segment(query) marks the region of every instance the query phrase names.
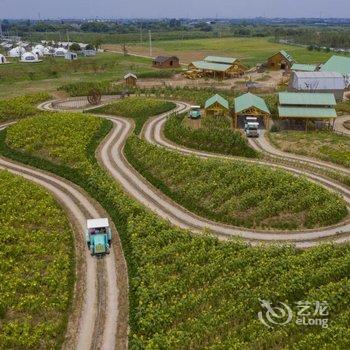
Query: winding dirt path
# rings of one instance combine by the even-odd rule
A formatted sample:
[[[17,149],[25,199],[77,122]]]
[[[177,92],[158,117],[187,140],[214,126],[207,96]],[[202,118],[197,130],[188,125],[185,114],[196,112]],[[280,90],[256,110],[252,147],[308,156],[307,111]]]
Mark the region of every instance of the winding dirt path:
[[[127,272],[126,263],[123,256],[121,246],[117,232],[111,220],[110,221],[113,234],[112,247],[110,254],[101,259],[97,259],[91,256],[86,246],[84,234],[86,227],[86,220],[90,218],[108,217],[107,213],[103,210],[101,206],[92,199],[82,190],[68,181],[46,172],[22,165],[1,157],[0,162],[0,169],[5,169],[38,184],[51,192],[66,211],[75,230],[75,248],[77,263],[77,279],[72,310],[69,318],[65,342],[62,349],[94,350],[101,349],[105,350],[120,349],[127,349],[127,319],[128,315],[127,294]],[[13,123],[9,123],[0,125],[0,130],[4,128]],[[118,269],[115,265],[118,261]]]
[[[186,209],[173,201],[153,186],[145,179],[128,163],[123,151],[125,143],[134,126],[133,122],[129,119],[119,117],[97,115],[101,117],[109,119],[114,123],[113,129],[101,145],[97,154],[100,162],[122,186],[126,192],[142,204],[169,222],[179,227],[190,230],[195,233],[200,234],[205,230],[209,230],[223,240],[238,236],[253,244],[264,242],[289,242],[300,248],[307,248],[315,245],[325,240],[341,243],[350,241],[350,222],[349,218],[339,224],[324,228],[299,231],[269,231],[245,229],[211,221],[198,216],[190,212]],[[177,109],[149,119],[142,131],[141,136],[150,143],[175,150],[186,155],[194,155],[206,158],[213,157],[227,159],[238,159],[238,158],[203,152],[176,145],[165,139],[162,130],[167,117],[175,112],[185,112],[190,106],[185,103],[177,103]],[[332,191],[340,193],[350,208],[350,192],[348,188],[318,174],[288,166],[262,161],[239,159],[243,161],[258,163],[284,169],[300,176],[307,176],[310,180],[318,183]],[[44,109],[50,109],[50,105],[45,105]]]

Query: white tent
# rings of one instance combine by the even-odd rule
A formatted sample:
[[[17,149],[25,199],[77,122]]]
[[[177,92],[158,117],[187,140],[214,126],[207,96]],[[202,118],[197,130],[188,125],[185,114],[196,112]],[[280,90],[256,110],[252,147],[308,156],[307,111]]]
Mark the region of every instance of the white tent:
[[[24,48],[19,46],[18,46],[14,48],[9,51],[9,56],[12,57],[20,57],[26,52]]]
[[[42,51],[38,49],[34,48],[32,51],[33,54],[34,52],[35,56],[36,54],[38,58],[41,57],[43,57],[44,56],[43,51]]]
[[[44,48],[43,53],[46,56],[54,55],[56,50],[50,46],[48,46]]]
[[[43,45],[39,44],[37,45],[33,48],[33,52],[34,50],[38,50],[42,52],[43,52],[45,48]]]
[[[27,52],[23,54],[20,61],[22,62],[29,63],[33,63],[40,62],[37,55],[35,53],[31,52]]]
[[[340,73],[332,72],[323,72],[317,71],[315,72],[293,72],[289,84],[288,91],[313,92],[322,92],[333,93],[337,100],[342,100],[345,87],[345,82],[344,78]]]
[[[4,64],[8,63],[4,55],[0,54],[0,64]]]
[[[65,58],[67,60],[77,60],[78,58],[78,57],[77,53],[69,51],[67,53],[66,51]]]
[[[58,57],[64,57],[68,51],[68,50],[65,49],[61,47],[62,48],[57,48],[55,51],[54,55]]]

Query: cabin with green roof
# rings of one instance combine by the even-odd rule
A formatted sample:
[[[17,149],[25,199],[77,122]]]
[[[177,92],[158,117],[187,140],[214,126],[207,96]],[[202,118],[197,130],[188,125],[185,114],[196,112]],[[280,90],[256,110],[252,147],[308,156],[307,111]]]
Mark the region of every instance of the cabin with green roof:
[[[284,121],[284,126],[289,128],[298,129],[305,129],[306,132],[311,124],[315,129],[326,126],[333,129],[335,120],[337,116],[336,109],[335,111],[336,101],[334,95],[330,93],[306,93],[282,92],[279,95],[279,102],[278,111],[280,120]]]
[[[239,76],[242,76],[248,68],[241,64],[237,58],[230,57],[212,56],[207,56],[201,61],[195,61],[189,64],[188,69],[186,76],[190,77],[199,77],[204,76],[221,79]]]
[[[217,94],[214,95],[205,102],[205,116],[228,116],[230,111],[229,104],[229,102],[221,96]]]
[[[234,128],[237,128],[239,119],[242,118],[244,122],[246,117],[255,117],[259,118],[263,122],[266,129],[270,128],[269,127],[269,120],[271,114],[263,98],[262,98],[251,93],[247,93],[236,98],[235,98],[234,102],[235,104],[234,109],[234,113],[232,117],[232,124]]]
[[[269,69],[276,70],[290,70],[295,61],[292,56],[285,51],[283,50],[282,50],[269,57],[267,61],[267,66]]]

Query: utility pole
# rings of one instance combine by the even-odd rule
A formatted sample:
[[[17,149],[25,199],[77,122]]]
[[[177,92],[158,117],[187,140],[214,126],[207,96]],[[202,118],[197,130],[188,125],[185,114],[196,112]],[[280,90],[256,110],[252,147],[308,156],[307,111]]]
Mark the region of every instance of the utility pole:
[[[152,41],[151,30],[149,30],[149,54],[151,58],[152,56]]]
[[[142,24],[141,22],[140,29],[140,42],[142,46],[143,40],[142,25]]]
[[[2,26],[2,21],[0,18],[0,37],[3,37]]]

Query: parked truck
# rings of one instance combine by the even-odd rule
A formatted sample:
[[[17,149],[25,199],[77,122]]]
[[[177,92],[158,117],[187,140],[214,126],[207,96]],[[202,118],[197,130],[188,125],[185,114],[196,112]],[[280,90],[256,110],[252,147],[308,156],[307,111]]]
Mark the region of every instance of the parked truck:
[[[92,256],[102,257],[110,252],[111,241],[112,237],[111,230],[109,226],[109,222],[107,218],[99,218],[97,219],[91,219],[87,220],[86,239],[87,245],[90,251]]]
[[[244,126],[244,130],[247,137],[259,137],[259,123],[256,117],[246,117]]]

